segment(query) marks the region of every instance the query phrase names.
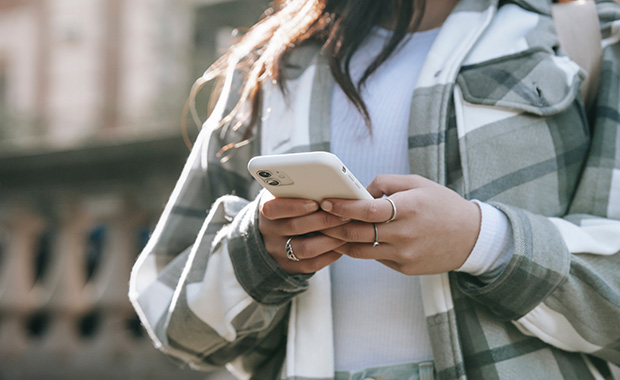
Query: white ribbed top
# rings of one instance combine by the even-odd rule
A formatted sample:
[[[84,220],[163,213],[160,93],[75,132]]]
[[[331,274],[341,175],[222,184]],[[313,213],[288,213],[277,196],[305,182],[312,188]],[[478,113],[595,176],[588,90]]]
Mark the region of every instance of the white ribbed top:
[[[373,260],[359,260],[343,257],[331,266],[335,340],[335,365],[337,370],[355,370],[370,367],[433,359],[423,311],[418,277],[402,275]],[[439,29],[411,34],[395,53],[371,75],[361,93],[363,99],[367,106],[373,125],[372,138],[362,117],[338,86],[334,88],[331,105],[331,149],[357,177],[363,185],[368,185],[377,174],[409,174],[408,141],[408,130],[411,100],[420,69]],[[390,32],[382,29],[377,29],[354,55],[351,65],[351,72],[355,84],[390,36]]]

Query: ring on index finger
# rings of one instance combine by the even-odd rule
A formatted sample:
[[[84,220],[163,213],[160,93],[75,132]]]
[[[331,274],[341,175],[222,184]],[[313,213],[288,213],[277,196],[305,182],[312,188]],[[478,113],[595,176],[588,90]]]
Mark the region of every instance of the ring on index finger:
[[[393,200],[388,197],[383,198],[391,203],[392,209],[392,213],[389,219],[384,222],[384,223],[388,223],[396,219],[397,213],[397,209],[395,204]]]

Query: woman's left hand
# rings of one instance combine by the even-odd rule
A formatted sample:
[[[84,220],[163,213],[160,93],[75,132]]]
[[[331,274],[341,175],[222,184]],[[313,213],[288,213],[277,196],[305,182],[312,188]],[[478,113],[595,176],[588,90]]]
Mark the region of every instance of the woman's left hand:
[[[325,211],[340,217],[353,219],[350,223],[321,231],[325,235],[348,242],[335,250],[352,258],[374,259],[395,270],[409,275],[432,274],[447,272],[458,268],[466,261],[474,246],[478,236],[481,218],[480,208],[474,203],[466,200],[452,190],[417,175],[381,175],[376,177],[368,187],[368,191],[377,199],[365,200],[326,199],[321,204],[321,208]],[[385,223],[392,215],[393,208],[388,200],[379,197],[386,194],[394,202],[397,212],[395,220]],[[377,226],[378,246],[372,246],[375,239],[374,222]]]

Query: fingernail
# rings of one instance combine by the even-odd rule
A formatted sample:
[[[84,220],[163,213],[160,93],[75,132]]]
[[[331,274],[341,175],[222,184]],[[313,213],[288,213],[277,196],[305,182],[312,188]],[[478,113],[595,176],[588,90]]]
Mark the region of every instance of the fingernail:
[[[304,206],[307,212],[312,212],[317,210],[318,208],[318,206],[316,202],[312,201],[308,202],[304,205]]]
[[[351,219],[350,218],[342,217],[339,219],[344,222],[349,222]]]
[[[332,206],[333,206],[331,202],[327,201],[323,201],[321,204],[321,208],[325,211],[329,211],[328,212],[332,210]]]

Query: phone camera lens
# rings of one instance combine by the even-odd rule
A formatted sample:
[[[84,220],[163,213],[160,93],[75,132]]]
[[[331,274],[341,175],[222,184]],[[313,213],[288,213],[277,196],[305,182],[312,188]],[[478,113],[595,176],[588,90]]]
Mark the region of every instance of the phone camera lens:
[[[260,177],[267,178],[271,177],[272,174],[268,171],[259,171],[258,174]]]
[[[269,179],[265,181],[267,182],[266,183],[272,186],[277,186],[279,185],[279,181],[278,181],[274,179]]]

